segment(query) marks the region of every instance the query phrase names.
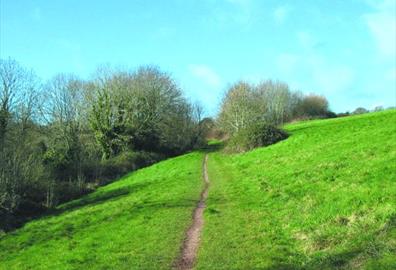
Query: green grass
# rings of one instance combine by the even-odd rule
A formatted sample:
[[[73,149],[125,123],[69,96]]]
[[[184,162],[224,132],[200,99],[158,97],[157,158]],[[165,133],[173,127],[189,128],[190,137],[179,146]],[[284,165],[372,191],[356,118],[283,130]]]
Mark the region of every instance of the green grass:
[[[110,185],[100,188],[95,192],[83,198],[64,205],[59,208],[59,214],[30,222],[20,229],[0,239],[0,269],[157,269],[169,269],[178,253],[186,229],[191,222],[191,214],[199,198],[202,186],[201,174],[203,154],[199,153],[193,153],[165,161],[133,173]]]
[[[271,146],[254,150],[245,154],[227,155],[215,150],[219,146],[218,142],[212,142],[207,151],[211,151],[208,163],[210,185],[203,231],[196,269],[358,269],[396,269],[396,110],[337,119],[309,121],[292,124],[285,127],[291,135],[288,139]],[[27,223],[24,227],[0,238],[0,269],[170,269],[174,260],[178,256],[185,231],[191,223],[191,214],[198,200],[202,187],[202,167],[203,153],[193,153],[168,160],[135,172],[78,200],[62,205],[56,214]]]
[[[288,139],[272,146],[237,155],[227,155],[219,152],[210,154],[208,168],[211,181],[201,245],[196,269],[385,269],[396,269],[396,110],[337,119],[309,121],[289,125],[285,127],[291,135]]]

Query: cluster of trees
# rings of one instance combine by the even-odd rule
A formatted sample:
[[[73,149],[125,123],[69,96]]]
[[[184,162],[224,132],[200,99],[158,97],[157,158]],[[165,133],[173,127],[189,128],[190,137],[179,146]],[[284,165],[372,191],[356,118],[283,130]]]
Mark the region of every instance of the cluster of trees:
[[[376,106],[372,109],[367,109],[363,107],[358,107],[354,110],[351,112],[347,111],[345,112],[341,112],[336,114],[337,117],[342,117],[354,115],[364,114],[372,112],[380,112],[380,111],[396,109],[396,107],[394,106],[385,107],[381,106]]]
[[[318,118],[335,117],[336,115],[329,110],[329,103],[325,97],[313,94],[305,95],[300,92],[293,92],[286,83],[268,80],[256,85],[241,81],[234,84],[228,89],[222,101],[218,121],[221,128],[231,136],[243,130],[256,123],[265,123],[269,125],[276,126],[295,119],[308,118]]]
[[[202,146],[206,137],[232,137],[229,144],[237,151],[245,151],[258,146],[267,145],[286,138],[287,134],[276,127],[294,119],[337,117],[329,109],[329,104],[325,97],[313,94],[305,95],[300,92],[291,91],[286,83],[268,80],[256,85],[241,81],[230,86],[223,99],[217,121],[210,118],[202,119],[203,113],[201,106],[188,102],[172,77],[155,67],[142,67],[136,70],[114,69],[107,67],[100,68],[90,80],[83,80],[72,74],[60,74],[43,83],[32,71],[24,68],[12,59],[0,60],[0,229],[12,228],[27,217],[34,216],[65,201],[75,198],[127,172],[153,163],[167,157],[177,155]],[[366,109],[358,108],[352,114],[366,113]]]
[[[30,71],[22,67],[14,59],[0,60],[0,228],[6,229],[15,226],[20,218],[34,215],[87,192],[94,187],[131,170],[147,165],[164,158],[182,153],[201,145],[205,134],[202,118],[202,108],[187,101],[178,85],[169,75],[154,67],[143,67],[134,71],[100,68],[90,80],[82,80],[73,75],[61,74],[43,83]]]

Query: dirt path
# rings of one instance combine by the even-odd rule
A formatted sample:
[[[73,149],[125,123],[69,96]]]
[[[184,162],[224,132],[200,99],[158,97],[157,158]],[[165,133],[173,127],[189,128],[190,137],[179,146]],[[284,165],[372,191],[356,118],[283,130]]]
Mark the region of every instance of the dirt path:
[[[203,214],[205,207],[205,202],[208,195],[209,179],[207,171],[207,165],[208,155],[206,155],[204,159],[203,168],[203,177],[205,184],[204,188],[201,194],[200,199],[197,206],[194,210],[193,215],[193,222],[187,231],[185,239],[182,247],[180,256],[177,260],[174,268],[178,270],[190,270],[193,268],[195,260],[199,245],[201,231],[203,226]]]

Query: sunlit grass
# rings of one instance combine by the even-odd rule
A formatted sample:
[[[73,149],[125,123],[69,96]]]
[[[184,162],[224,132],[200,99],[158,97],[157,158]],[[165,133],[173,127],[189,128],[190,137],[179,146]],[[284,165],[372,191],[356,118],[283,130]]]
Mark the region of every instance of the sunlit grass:
[[[165,161],[126,176],[121,180],[102,188],[83,198],[64,205],[59,208],[59,214],[28,223],[22,228],[0,239],[0,269],[160,269],[169,269],[174,259],[178,254],[180,245],[183,239],[185,230],[191,222],[191,214],[199,197],[202,185],[201,171],[203,154],[199,153],[194,153]]]
[[[338,119],[310,121],[292,124],[285,127],[291,135],[288,139],[272,146],[255,150],[246,154],[230,155],[214,152],[209,159],[209,174],[211,179],[202,244],[199,253],[197,269],[396,269],[396,110]]]
[[[229,155],[218,152],[211,152],[208,163],[210,185],[202,237],[196,269],[395,269],[396,258],[396,110],[346,118],[302,122],[289,125],[285,127],[291,135],[287,140],[243,154]],[[0,269],[170,269],[173,261],[178,255],[185,231],[191,222],[191,214],[199,197],[202,186],[201,176],[203,153],[192,153],[187,155],[165,161],[133,173],[116,182],[80,199],[61,206],[57,214],[28,223],[22,228],[0,239]],[[213,142],[210,149],[214,151],[218,142]]]

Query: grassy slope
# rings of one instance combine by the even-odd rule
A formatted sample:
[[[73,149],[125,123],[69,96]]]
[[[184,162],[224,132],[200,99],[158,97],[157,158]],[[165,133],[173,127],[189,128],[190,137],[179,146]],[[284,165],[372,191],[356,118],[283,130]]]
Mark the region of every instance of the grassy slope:
[[[138,171],[81,199],[62,206],[59,215],[40,219],[29,223],[15,232],[0,239],[0,269],[161,269],[169,269],[172,262],[179,252],[179,246],[183,239],[185,230],[191,222],[191,214],[199,197],[202,185],[201,170],[202,166],[202,153],[194,153],[165,161]]]
[[[289,125],[285,128],[293,135],[289,139],[272,146],[243,154],[228,156],[218,153],[211,154],[209,158],[209,173],[211,180],[202,243],[199,253],[197,269],[396,269],[396,110],[338,119],[313,121]]]

